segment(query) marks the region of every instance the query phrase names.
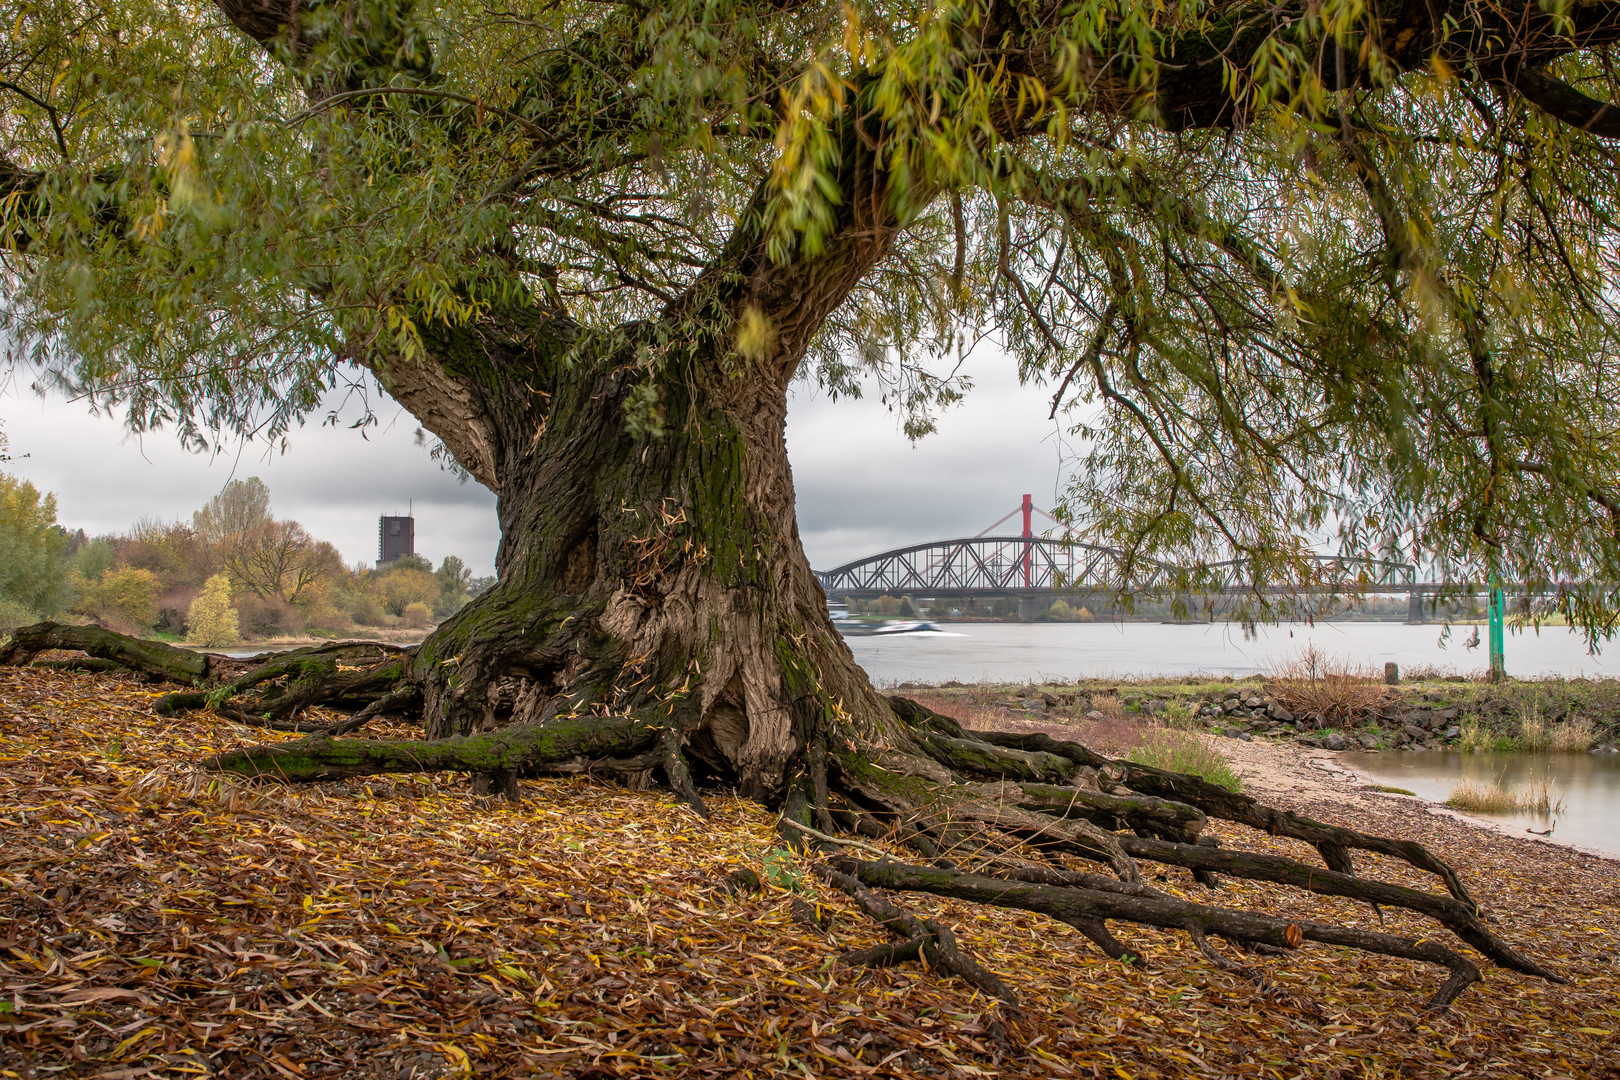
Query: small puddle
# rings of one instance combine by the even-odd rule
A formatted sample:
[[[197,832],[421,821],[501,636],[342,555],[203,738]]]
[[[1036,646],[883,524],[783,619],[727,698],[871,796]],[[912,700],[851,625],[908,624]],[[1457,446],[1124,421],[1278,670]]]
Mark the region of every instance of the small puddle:
[[[1497,780],[1505,789],[1516,790],[1548,778],[1552,782],[1554,802],[1561,800],[1562,808],[1555,814],[1469,814],[1501,823],[1518,832],[1553,830],[1551,839],[1620,857],[1620,753],[1578,754],[1482,753],[1439,751],[1335,754],[1335,763],[1362,773],[1376,783],[1405,789],[1427,800],[1442,804],[1456,785],[1466,780],[1487,784]]]

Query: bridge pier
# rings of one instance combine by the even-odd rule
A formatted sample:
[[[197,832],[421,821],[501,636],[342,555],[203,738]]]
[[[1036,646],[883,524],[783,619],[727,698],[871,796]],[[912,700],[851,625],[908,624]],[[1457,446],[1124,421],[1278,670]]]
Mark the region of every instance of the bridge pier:
[[[1043,609],[1042,600],[1035,596],[1026,595],[1020,597],[1018,603],[1018,617],[1022,622],[1032,622]]]
[[[1420,625],[1426,622],[1424,607],[1425,593],[1415,588],[1409,592],[1409,605],[1407,623],[1413,625]]]

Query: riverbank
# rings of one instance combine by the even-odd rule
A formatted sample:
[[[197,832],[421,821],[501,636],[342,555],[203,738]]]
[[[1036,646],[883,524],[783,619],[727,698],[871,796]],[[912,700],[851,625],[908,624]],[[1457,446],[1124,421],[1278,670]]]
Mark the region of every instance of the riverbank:
[[[1620,873],[1620,854],[1567,841],[1564,837],[1529,835],[1518,822],[1463,814],[1445,806],[1441,798],[1421,798],[1410,792],[1389,787],[1385,778],[1357,765],[1369,755],[1334,752],[1312,739],[1304,741],[1279,734],[1243,737],[1226,733],[1218,723],[1213,730],[1146,712],[1084,712],[1084,697],[1069,705],[1050,688],[1020,696],[1010,687],[913,688],[901,692],[970,726],[987,729],[1045,733],[1059,739],[1074,739],[1108,753],[1164,766],[1141,752],[1165,736],[1203,742],[1247,793],[1267,802],[1315,808],[1304,812],[1332,821],[1335,810],[1348,809],[1401,822],[1415,821],[1414,815],[1444,818],[1520,842],[1569,850],[1610,861]],[[1150,685],[1145,701],[1164,700],[1169,687]],[[1393,753],[1388,760],[1396,762],[1423,756]]]
[[[1287,739],[1311,749],[1356,750],[1446,749],[1500,751],[1620,752],[1620,679],[1550,678],[1496,684],[1459,677],[1408,679],[1390,686],[1370,674],[1324,664],[1314,671],[1297,664],[1272,676],[1125,680],[1099,679],[1013,685],[946,683],[938,685],[897,683],[896,692],[926,691],[947,702],[1039,718],[1049,716],[1065,721],[1142,719],[1243,741]]]

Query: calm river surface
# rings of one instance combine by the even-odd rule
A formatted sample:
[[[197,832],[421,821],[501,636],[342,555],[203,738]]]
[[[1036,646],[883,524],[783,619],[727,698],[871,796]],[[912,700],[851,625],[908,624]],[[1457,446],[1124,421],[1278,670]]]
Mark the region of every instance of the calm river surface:
[[[1239,627],[1231,624],[1197,625],[1101,622],[1097,623],[940,623],[944,632],[847,638],[855,657],[876,682],[1017,682],[1200,674],[1260,674],[1311,645],[1334,659],[1367,665],[1379,672],[1392,659],[1404,669],[1419,664],[1440,666],[1464,674],[1484,669],[1488,662],[1484,647],[1467,650],[1461,645],[1471,628],[1454,627],[1444,649],[1437,643],[1443,628],[1437,624],[1411,626],[1395,623],[1327,623],[1259,628],[1258,637],[1246,641]],[[1508,674],[1522,679],[1542,674],[1620,677],[1620,643],[1598,656],[1588,655],[1582,638],[1560,627],[1508,636],[1504,652]]]
[[[1409,790],[1426,799],[1442,803],[1457,783],[1466,779],[1487,783],[1495,779],[1508,789],[1522,788],[1534,781],[1551,779],[1555,797],[1563,802],[1562,811],[1556,815],[1470,815],[1503,823],[1516,831],[1554,829],[1551,839],[1620,856],[1620,754],[1500,754],[1416,751],[1373,754],[1337,754],[1336,763],[1362,772],[1377,782]]]

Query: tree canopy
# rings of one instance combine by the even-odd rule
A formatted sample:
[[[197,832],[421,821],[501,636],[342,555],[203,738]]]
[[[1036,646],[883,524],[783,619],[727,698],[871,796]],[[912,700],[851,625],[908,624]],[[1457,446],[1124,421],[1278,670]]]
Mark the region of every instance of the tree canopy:
[[[372,0],[290,6],[267,0],[112,5],[10,0],[0,70],[8,318],[46,372],[124,408],[136,428],[173,423],[192,441],[220,430],[283,433],[357,366],[373,370],[408,407],[449,335],[498,311],[554,306],[604,333],[642,319],[660,328],[634,349],[641,389],[625,405],[649,431],[669,422],[661,380],[693,333],[720,335],[741,378],[805,373],[846,394],[875,379],[917,433],[965,385],[954,365],[971,339],[993,332],[1088,440],[1068,507],[1089,529],[1139,555],[1183,562],[1244,556],[1271,573],[1330,532],[1346,551],[1424,558],[1463,576],[1494,566],[1521,580],[1616,580],[1620,497],[1612,451],[1614,146],[1620,115],[1608,105],[1620,13],[1610,2],[1372,7],[1351,3],[853,3],[412,3]],[[452,408],[417,406],[459,464],[496,487],[486,438]],[[822,300],[786,297],[761,284],[773,270],[807,261],[832,280]],[[1609,625],[1611,594],[1572,593],[1568,604],[1591,626]]]

